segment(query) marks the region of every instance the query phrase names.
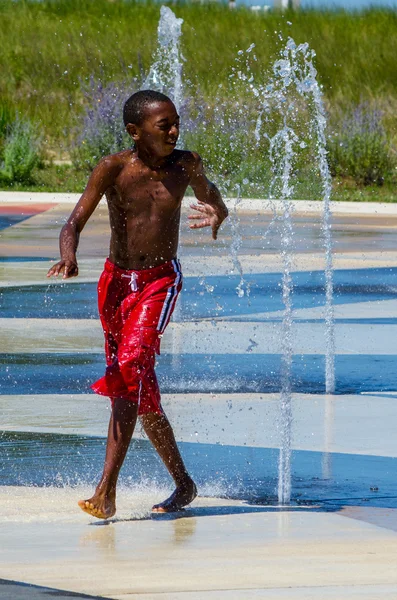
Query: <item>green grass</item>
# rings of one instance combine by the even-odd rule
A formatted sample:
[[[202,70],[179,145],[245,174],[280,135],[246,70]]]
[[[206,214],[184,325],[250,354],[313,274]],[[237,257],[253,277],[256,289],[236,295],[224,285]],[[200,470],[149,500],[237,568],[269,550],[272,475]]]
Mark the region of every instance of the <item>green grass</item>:
[[[113,81],[131,82],[132,91],[137,89],[136,79],[141,80],[148,71],[156,46],[160,4],[117,0],[18,0],[0,0],[0,90],[0,128],[5,130],[7,122],[15,113],[38,124],[43,134],[44,151],[47,157],[68,158],[85,105],[82,87],[93,76],[104,84]],[[353,105],[364,101],[383,112],[383,122],[396,165],[397,129],[396,125],[397,97],[397,11],[377,9],[351,13],[340,11],[302,11],[284,14],[273,12],[258,14],[243,8],[233,11],[218,3],[181,3],[169,5],[177,16],[183,18],[182,52],[184,56],[184,80],[189,83],[187,94],[204,101],[213,111],[220,83],[225,91],[225,98],[229,101],[228,82],[238,51],[254,43],[257,60],[250,63],[256,81],[267,81],[272,64],[282,46],[279,36],[286,40],[290,35],[298,43],[307,42],[316,52],[316,66],[330,118],[330,130],[336,129]],[[84,187],[87,173],[65,166],[34,170],[32,184],[28,187],[18,184],[7,189],[81,191]],[[391,181],[380,187],[361,188],[339,178],[334,181],[334,199],[397,201]],[[197,149],[214,164],[218,163],[219,136],[213,140],[201,139],[196,133],[188,139],[192,149]],[[244,167],[250,180],[257,178],[262,189],[267,189],[269,177],[260,160],[250,159]],[[308,185],[301,165],[302,176],[297,190],[298,196],[317,197],[316,182]],[[233,161],[241,159],[233,155],[226,157],[225,171],[229,161],[233,172]],[[252,102],[240,89],[241,104]],[[256,195],[254,188],[242,190],[245,195]]]
[[[111,80],[129,80],[148,71],[155,47],[159,10],[159,4],[101,0],[60,0],[44,2],[0,0],[0,65],[0,85],[3,101],[16,107],[22,114],[40,121],[45,131],[49,147],[56,145],[64,147],[83,105],[81,83],[93,74],[105,83]],[[276,32],[293,37],[297,43],[308,42],[317,52],[316,64],[328,105],[342,106],[365,99],[382,104],[386,108],[390,119],[394,116],[397,94],[397,13],[390,10],[371,10],[361,13],[302,11],[291,14],[255,14],[243,8],[232,11],[218,3],[200,4],[171,5],[176,14],[184,19],[182,45],[185,78],[208,99],[214,98],[219,82],[226,82],[238,50],[255,43],[258,60],[251,65],[257,79],[265,79],[270,63],[275,59],[281,43]]]
[[[2,183],[1,189],[11,191],[55,192],[76,193],[82,193],[86,185],[88,178],[87,171],[79,170],[67,165],[48,165],[44,168],[36,168],[32,174],[33,183],[28,185],[19,183],[10,184]]]
[[[352,183],[347,182],[340,179],[335,179],[333,182],[333,190],[331,200],[336,202],[340,201],[359,202],[377,202],[392,203],[397,202],[396,186],[392,184],[385,185],[381,187],[375,186],[371,186],[359,187]]]

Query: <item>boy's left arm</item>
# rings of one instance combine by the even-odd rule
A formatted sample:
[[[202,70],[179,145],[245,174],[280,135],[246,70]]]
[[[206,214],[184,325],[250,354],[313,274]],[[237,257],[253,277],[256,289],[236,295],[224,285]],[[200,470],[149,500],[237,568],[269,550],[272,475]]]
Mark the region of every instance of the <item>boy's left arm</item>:
[[[189,220],[199,221],[198,222],[189,224],[191,229],[211,227],[213,240],[217,239],[217,233],[222,223],[228,215],[228,210],[222,199],[221,195],[215,184],[208,180],[205,174],[203,165],[200,157],[197,153],[192,153],[195,160],[190,181],[191,186],[198,201],[198,204],[192,204],[191,208],[201,214],[189,215]]]

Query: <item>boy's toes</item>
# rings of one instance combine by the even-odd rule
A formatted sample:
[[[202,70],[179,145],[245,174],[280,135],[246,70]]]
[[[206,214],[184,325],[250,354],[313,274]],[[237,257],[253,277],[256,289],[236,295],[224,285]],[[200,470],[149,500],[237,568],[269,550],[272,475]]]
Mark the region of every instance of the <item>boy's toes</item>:
[[[115,514],[116,510],[115,501],[110,501],[106,504],[104,504],[103,500],[99,499],[97,504],[89,500],[82,500],[78,501],[78,506],[85,512],[99,519],[107,519],[111,517]]]
[[[85,512],[92,515],[93,516],[98,516],[99,511],[97,507],[91,502],[87,500],[81,500],[79,501],[78,502],[78,506]]]

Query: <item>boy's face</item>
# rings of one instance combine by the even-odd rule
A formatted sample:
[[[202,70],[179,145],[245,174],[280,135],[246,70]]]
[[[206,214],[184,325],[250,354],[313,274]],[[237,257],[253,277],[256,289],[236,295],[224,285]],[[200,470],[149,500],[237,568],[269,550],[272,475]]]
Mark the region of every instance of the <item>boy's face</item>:
[[[141,125],[127,125],[127,130],[130,134],[138,147],[143,149],[153,155],[159,157],[166,157],[172,153],[176,145],[179,135],[179,116],[173,103],[169,102],[158,102],[148,105],[145,110],[144,119]]]

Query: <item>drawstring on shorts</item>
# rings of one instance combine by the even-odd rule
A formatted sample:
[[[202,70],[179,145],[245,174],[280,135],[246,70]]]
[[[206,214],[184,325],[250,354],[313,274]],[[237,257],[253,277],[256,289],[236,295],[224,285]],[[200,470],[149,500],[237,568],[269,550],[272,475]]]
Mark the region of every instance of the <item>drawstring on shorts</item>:
[[[125,277],[130,278],[130,283],[131,291],[135,292],[138,291],[137,276],[138,275],[134,272],[132,272],[130,276],[130,274],[122,274],[121,277]]]

